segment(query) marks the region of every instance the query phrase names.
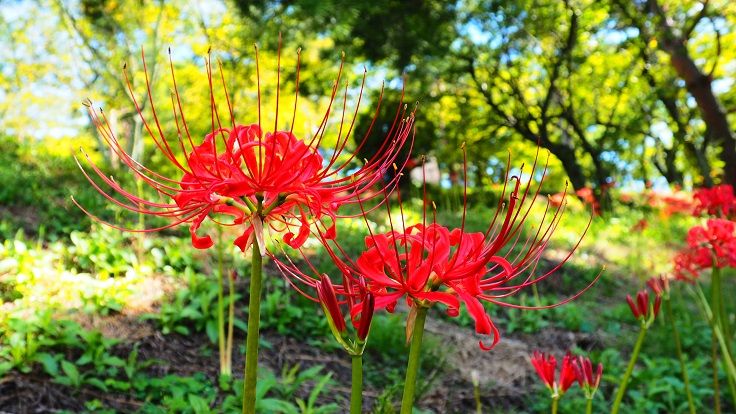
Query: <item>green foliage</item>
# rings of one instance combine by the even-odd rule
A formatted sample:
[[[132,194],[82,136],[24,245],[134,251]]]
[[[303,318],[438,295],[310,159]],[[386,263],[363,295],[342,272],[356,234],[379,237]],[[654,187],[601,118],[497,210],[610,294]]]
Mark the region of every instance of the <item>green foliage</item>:
[[[3,183],[0,187],[0,235],[10,239],[19,227],[30,233],[36,233],[42,225],[47,235],[54,237],[71,231],[84,229],[89,223],[83,212],[74,206],[69,197],[73,193],[78,201],[106,216],[104,203],[79,171],[69,154],[56,154],[48,151],[52,144],[48,143],[22,144],[10,137],[0,135],[0,182]]]
[[[188,281],[187,285],[176,292],[171,300],[163,302],[157,312],[144,315],[143,319],[152,320],[158,325],[164,334],[177,333],[183,335],[188,335],[194,332],[205,332],[212,343],[217,343],[217,285],[210,277],[196,273],[187,267],[184,275]],[[245,331],[245,323],[241,320],[236,318],[233,325]],[[238,300],[239,294],[234,294],[232,300]]]

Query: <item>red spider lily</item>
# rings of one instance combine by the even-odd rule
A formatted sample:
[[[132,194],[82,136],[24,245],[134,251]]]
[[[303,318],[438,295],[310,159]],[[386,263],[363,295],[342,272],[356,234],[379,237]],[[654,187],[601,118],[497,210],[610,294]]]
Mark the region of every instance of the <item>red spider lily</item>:
[[[647,195],[647,203],[650,207],[661,209],[661,214],[665,217],[669,217],[674,214],[692,214],[694,207],[694,202],[691,195],[686,192],[676,190],[670,193],[665,193],[654,191],[649,191]]]
[[[636,296],[636,301],[634,301],[630,295],[627,295],[626,299],[632,313],[636,319],[644,323],[651,323],[654,319],[658,315],[661,303],[661,296],[655,295],[654,303],[650,303],[648,290],[641,290]]]
[[[654,292],[656,296],[661,296],[667,298],[669,294],[670,288],[670,280],[668,276],[664,275],[659,275],[661,276],[651,278],[646,282],[648,287]]]
[[[676,277],[683,280],[692,281],[693,278],[697,278],[702,270],[711,268],[736,267],[736,223],[725,219],[709,219],[705,226],[695,226],[689,230],[686,239],[688,246],[675,256],[674,262],[675,266],[674,272]]]
[[[577,378],[574,362],[574,357],[568,352],[563,359],[558,382],[556,378],[557,361],[553,355],[543,353],[535,350],[531,358],[531,363],[535,369],[538,375],[552,393],[552,398],[558,398],[564,394],[573,384]]]
[[[284,233],[284,241],[292,247],[301,246],[309,235],[309,224],[326,216],[332,219],[325,236],[334,238],[334,219],[341,216],[337,211],[343,205],[371,199],[381,194],[370,189],[376,184],[393,189],[399,177],[382,182],[386,171],[398,162],[402,167],[407,160],[397,160],[401,151],[413,141],[413,113],[407,113],[404,104],[398,105],[394,121],[378,151],[361,166],[354,154],[364,147],[374,123],[361,139],[355,139],[357,145],[352,155],[345,150],[351,137],[366,78],[364,74],[354,114],[347,114],[347,87],[339,110],[333,109],[342,75],[344,59],[340,65],[326,112],[313,136],[304,138],[297,137],[289,130],[278,130],[279,109],[278,105],[279,87],[277,82],[274,131],[265,133],[261,121],[260,74],[256,47],[256,67],[258,75],[258,122],[250,125],[237,124],[221,65],[219,75],[226,100],[226,109],[216,102],[211,61],[208,56],[206,64],[210,93],[211,131],[196,145],[183,111],[172,62],[169,58],[174,88],[172,102],[177,135],[171,138],[164,133],[154,104],[145,59],[142,55],[149,101],[153,120],[147,120],[135,95],[126,69],[124,75],[131,97],[146,131],[163,155],[181,174],[179,179],[165,176],[144,166],[124,151],[101,109],[97,111],[88,104],[91,118],[104,140],[136,177],[155,191],[158,197],[169,201],[145,199],[109,178],[87,157],[90,167],[104,184],[100,184],[79,164],[84,174],[98,191],[111,202],[129,211],[173,219],[171,223],[154,229],[125,229],[110,223],[104,223],[121,230],[149,232],[189,223],[193,247],[204,249],[213,245],[212,237],[196,233],[203,222],[208,217],[217,224],[242,227],[244,231],[233,243],[244,250],[258,237],[259,247],[264,250],[263,231],[268,228]],[[334,147],[321,152],[320,148],[331,116],[335,111],[341,115]],[[300,61],[298,57],[292,126],[295,118],[298,98]],[[229,115],[230,124],[224,124],[221,115],[226,110]],[[277,78],[280,82],[280,46]],[[79,207],[96,220],[101,221],[77,203]],[[223,222],[217,216],[229,216],[230,220]],[[185,155],[185,161],[180,161],[177,152]]]
[[[577,246],[560,262],[547,271],[538,271],[539,260],[562,216],[564,205],[551,212],[547,203],[542,220],[535,230],[524,237],[521,229],[536,200],[541,199],[539,187],[533,192],[531,188],[532,177],[523,187],[518,177],[507,178],[500,203],[486,231],[473,233],[465,232],[465,207],[461,227],[451,230],[437,223],[434,204],[428,201],[425,187],[422,222],[409,226],[405,224],[400,192],[397,192],[401,223],[394,222],[387,193],[385,203],[388,215],[390,230],[384,233],[374,233],[367,218],[365,220],[370,234],[365,239],[365,251],[356,259],[352,258],[335,240],[325,236],[326,231],[317,228],[317,234],[329,255],[346,277],[364,282],[366,289],[375,296],[375,308],[393,311],[399,300],[404,298],[413,311],[418,306],[445,305],[450,316],[457,316],[462,303],[474,319],[476,333],[493,336],[490,346],[480,342],[481,349],[488,350],[496,345],[500,338],[499,332],[483,306],[482,301],[504,306],[526,309],[538,309],[509,303],[505,300],[525,288],[547,279],[567,261]],[[285,273],[295,286],[300,285],[314,286],[316,279],[293,266],[279,266],[288,269]],[[551,307],[573,300],[585,291],[587,287],[575,295]],[[427,208],[433,208],[432,223],[427,222]],[[463,204],[467,207],[467,189]]]
[[[710,188],[702,188],[695,191],[693,195],[695,202],[695,208],[692,214],[699,216],[705,213],[711,216],[724,217],[729,217],[736,209],[736,198],[734,194],[732,186],[727,184],[723,184]]]
[[[573,358],[572,363],[576,378],[580,386],[584,391],[587,398],[592,398],[594,393],[598,390],[602,376],[603,366],[600,362],[594,374],[591,359],[581,356]]]
[[[649,222],[645,219],[641,219],[633,226],[632,226],[630,231],[636,233],[640,233],[644,231],[649,226]]]
[[[600,204],[592,188],[588,187],[584,187],[576,191],[576,195],[586,204],[590,205],[593,209],[594,215],[600,215],[601,211],[600,210]]]

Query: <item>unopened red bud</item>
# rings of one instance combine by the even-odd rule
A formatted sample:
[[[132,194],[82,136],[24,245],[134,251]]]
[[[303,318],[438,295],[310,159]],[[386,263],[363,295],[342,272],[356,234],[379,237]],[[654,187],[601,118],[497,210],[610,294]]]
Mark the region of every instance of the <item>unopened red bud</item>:
[[[645,291],[639,291],[637,295],[637,302],[639,313],[641,316],[645,316],[648,314],[649,306],[649,302],[648,293]]]
[[[358,338],[361,340],[365,340],[369,332],[371,324],[375,306],[375,301],[374,297],[371,293],[367,293],[361,304],[360,324],[358,330]]]
[[[636,319],[639,319],[641,315],[640,314],[637,307],[634,302],[631,296],[627,294],[626,300],[630,308],[632,313]]]
[[[335,292],[334,287],[330,279],[326,275],[322,275],[321,280],[315,284],[316,286],[318,297],[322,305],[338,332],[342,333],[346,331],[346,326]]]
[[[655,318],[658,314],[660,309],[661,303],[661,297],[659,296],[657,296],[654,302],[653,311],[653,315]]]

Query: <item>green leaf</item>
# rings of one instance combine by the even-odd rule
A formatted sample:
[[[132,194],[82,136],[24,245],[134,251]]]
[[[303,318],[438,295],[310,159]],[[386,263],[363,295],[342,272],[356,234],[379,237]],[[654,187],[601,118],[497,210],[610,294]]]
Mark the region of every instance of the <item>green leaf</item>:
[[[86,383],[94,387],[106,392],[108,391],[108,387],[107,386],[104,382],[97,378],[90,378],[84,381],[86,382]]]
[[[43,352],[36,355],[35,360],[43,365],[44,371],[48,374],[52,376],[57,376],[59,372],[59,365],[57,359],[52,355],[48,353]]]
[[[76,366],[72,363],[66,360],[61,360],[61,366],[64,373],[69,379],[71,385],[77,386],[81,385],[80,378],[80,374]]]
[[[190,404],[192,409],[194,410],[195,414],[209,413],[210,411],[209,403],[203,398],[194,394],[188,394],[188,400]]]

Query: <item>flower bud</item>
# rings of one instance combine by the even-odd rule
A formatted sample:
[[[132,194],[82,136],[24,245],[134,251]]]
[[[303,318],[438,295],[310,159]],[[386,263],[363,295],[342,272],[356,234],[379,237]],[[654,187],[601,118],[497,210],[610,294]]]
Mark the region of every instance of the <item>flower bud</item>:
[[[359,325],[357,334],[359,339],[364,342],[369,332],[371,324],[375,306],[375,301],[374,297],[371,293],[367,293],[364,298],[361,304],[360,324]]]
[[[336,333],[342,334],[346,329],[346,325],[336,296],[335,291],[330,279],[326,275],[322,275],[321,280],[316,283],[316,286],[318,298],[327,316],[331,326],[337,331]]]

